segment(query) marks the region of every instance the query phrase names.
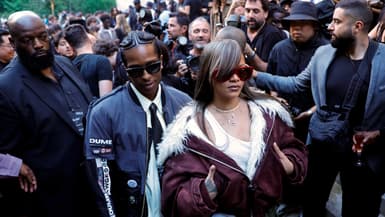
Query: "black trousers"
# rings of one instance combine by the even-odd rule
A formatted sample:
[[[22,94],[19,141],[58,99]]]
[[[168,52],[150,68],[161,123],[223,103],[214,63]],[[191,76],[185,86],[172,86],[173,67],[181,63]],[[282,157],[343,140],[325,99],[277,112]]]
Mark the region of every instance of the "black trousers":
[[[361,167],[357,167],[353,165],[354,155],[351,151],[346,151],[346,153],[334,152],[331,145],[323,144],[311,144],[309,147],[309,158],[308,173],[305,182],[305,187],[303,205],[303,217],[325,217],[326,213],[326,203],[328,200],[331,189],[338,173],[340,173],[341,186],[343,192],[342,201],[342,217],[378,217],[380,207],[382,192],[382,188],[379,180],[367,166]]]

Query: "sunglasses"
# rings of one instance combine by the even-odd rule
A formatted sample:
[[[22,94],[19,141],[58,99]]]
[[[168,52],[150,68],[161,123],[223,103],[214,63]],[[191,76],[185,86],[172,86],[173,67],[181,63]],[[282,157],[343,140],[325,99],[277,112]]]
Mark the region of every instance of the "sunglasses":
[[[231,70],[231,72],[220,76],[218,76],[219,74],[219,70],[217,69],[215,69],[213,73],[212,78],[219,82],[225,82],[229,80],[235,74],[238,76],[241,81],[245,81],[249,79],[252,75],[254,69],[253,68],[253,67],[246,65],[242,65]]]
[[[146,72],[150,74],[154,74],[159,72],[161,68],[161,61],[158,61],[150,63],[143,67],[133,67],[125,68],[126,71],[129,75],[130,76],[134,78],[142,77],[144,73],[144,70],[146,70]]]

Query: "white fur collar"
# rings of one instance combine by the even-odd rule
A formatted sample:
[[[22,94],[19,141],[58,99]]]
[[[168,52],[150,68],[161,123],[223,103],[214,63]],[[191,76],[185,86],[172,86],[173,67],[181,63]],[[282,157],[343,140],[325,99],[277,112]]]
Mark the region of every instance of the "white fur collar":
[[[264,154],[265,146],[264,136],[270,132],[270,129],[266,129],[266,122],[260,120],[264,120],[263,115],[266,113],[273,118],[277,115],[292,128],[293,123],[290,115],[286,109],[275,100],[267,99],[261,99],[248,102],[251,114],[251,129],[252,131],[250,139],[251,143],[251,153],[248,162],[249,162],[246,173],[251,180]],[[204,133],[199,133],[200,130],[192,129],[190,120],[195,117],[197,104],[192,103],[189,105],[184,107],[179,113],[174,121],[169,125],[164,133],[163,140],[159,145],[158,165],[164,164],[165,160],[173,154],[179,154],[185,151],[184,141],[188,135],[195,135],[205,141],[211,143],[206,138],[202,138]]]

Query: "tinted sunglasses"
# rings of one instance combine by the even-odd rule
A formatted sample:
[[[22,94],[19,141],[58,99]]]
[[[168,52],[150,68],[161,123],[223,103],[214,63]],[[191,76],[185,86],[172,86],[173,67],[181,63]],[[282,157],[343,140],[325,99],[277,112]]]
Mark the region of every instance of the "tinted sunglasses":
[[[212,78],[219,82],[225,82],[229,80],[235,74],[238,76],[241,81],[245,81],[249,79],[252,75],[254,70],[253,67],[246,65],[242,65],[231,70],[231,72],[225,75],[218,77],[219,71],[218,69],[215,69],[213,73]]]
[[[144,73],[144,70],[150,74],[154,74],[159,72],[161,68],[161,61],[158,61],[150,63],[143,67],[144,66],[138,67],[133,67],[125,68],[126,71],[129,75],[130,76],[134,78],[142,77]]]

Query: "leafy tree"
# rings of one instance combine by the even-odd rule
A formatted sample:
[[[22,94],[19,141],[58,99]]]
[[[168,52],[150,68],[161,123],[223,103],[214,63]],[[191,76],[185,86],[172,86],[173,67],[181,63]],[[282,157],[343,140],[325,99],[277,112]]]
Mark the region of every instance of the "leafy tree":
[[[117,6],[115,0],[0,0],[0,17],[6,17],[10,14],[16,11],[25,10],[31,10],[37,13],[42,16],[47,16],[45,15],[51,14],[51,6],[50,8],[51,1],[54,1],[55,10],[55,14],[61,11],[66,10],[72,12],[94,13],[95,11],[100,10],[109,11],[111,7]]]

